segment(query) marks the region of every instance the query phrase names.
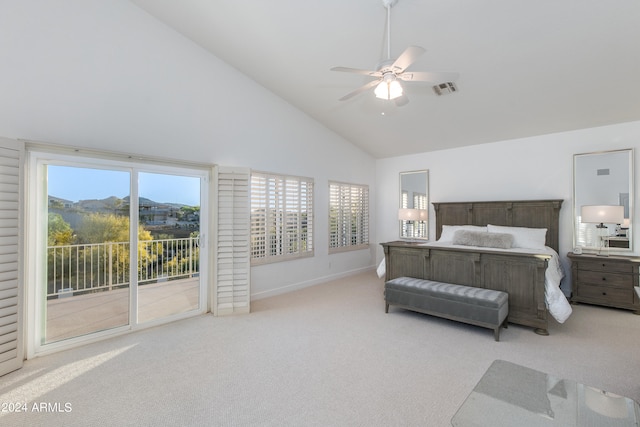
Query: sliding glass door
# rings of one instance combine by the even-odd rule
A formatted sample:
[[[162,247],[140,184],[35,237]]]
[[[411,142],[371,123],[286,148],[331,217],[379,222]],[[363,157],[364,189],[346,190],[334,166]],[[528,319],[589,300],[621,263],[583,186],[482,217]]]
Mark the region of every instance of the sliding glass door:
[[[36,298],[32,305],[36,322],[33,332],[34,352],[47,347],[58,347],[104,333],[160,323],[206,311],[206,262],[199,261],[206,255],[206,247],[200,243],[206,227],[206,222],[201,226],[201,208],[206,201],[208,171],[72,158],[61,156],[40,157],[33,154],[33,189],[37,214],[34,228],[40,230],[32,240],[37,250],[32,293]]]
[[[138,234],[139,279],[138,284],[138,322],[145,322],[171,315],[196,310],[200,304],[200,182],[199,178],[153,173],[142,173],[138,175],[139,194],[138,203],[138,221],[144,231]]]
[[[46,265],[46,281],[41,289],[42,319],[42,343],[46,344],[130,324],[130,241],[129,198],[131,174],[127,171],[107,170],[84,167],[52,165],[46,167],[48,188],[47,195],[47,218]]]

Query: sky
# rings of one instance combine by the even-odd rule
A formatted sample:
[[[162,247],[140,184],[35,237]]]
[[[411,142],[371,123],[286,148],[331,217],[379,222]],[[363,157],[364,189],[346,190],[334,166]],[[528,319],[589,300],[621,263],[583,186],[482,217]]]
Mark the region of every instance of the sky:
[[[129,195],[129,173],[122,171],[94,169],[64,166],[48,165],[48,195],[68,200],[74,201],[93,199],[104,199],[112,196],[123,198]],[[140,172],[138,186],[140,196],[161,203],[177,203],[192,206],[200,206],[200,180],[196,177],[191,177]]]

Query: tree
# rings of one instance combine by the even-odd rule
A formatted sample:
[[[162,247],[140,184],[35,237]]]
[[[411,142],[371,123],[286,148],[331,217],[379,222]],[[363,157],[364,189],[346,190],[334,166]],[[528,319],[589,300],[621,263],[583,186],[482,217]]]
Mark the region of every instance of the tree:
[[[48,213],[48,227],[47,246],[62,246],[74,244],[74,239],[73,230],[68,222],[67,223],[59,213]]]
[[[78,242],[82,244],[93,245],[86,247],[79,252],[79,256],[85,259],[91,259],[95,262],[89,263],[95,269],[90,273],[97,278],[101,267],[108,257],[112,270],[112,276],[117,283],[125,283],[129,281],[129,267],[130,263],[129,242],[130,223],[129,217],[111,214],[93,213],[84,217],[77,230]],[[148,245],[144,242],[153,240],[152,234],[141,225],[138,226],[138,251],[139,263],[138,270],[140,275],[141,267],[157,261],[157,250],[154,246],[161,245],[160,243]],[[114,243],[104,248],[102,243]]]
[[[63,202],[59,200],[52,199],[50,200],[49,201],[49,207],[52,208],[62,209],[64,208],[64,204]]]
[[[77,231],[78,241],[86,244],[112,242],[128,242],[130,225],[128,217],[109,214],[92,213],[84,217]],[[153,240],[151,233],[139,224],[138,231],[138,241]]]
[[[179,212],[177,213],[178,219],[183,220],[188,219],[190,215],[194,214],[199,213],[201,207],[197,206],[181,206]]]

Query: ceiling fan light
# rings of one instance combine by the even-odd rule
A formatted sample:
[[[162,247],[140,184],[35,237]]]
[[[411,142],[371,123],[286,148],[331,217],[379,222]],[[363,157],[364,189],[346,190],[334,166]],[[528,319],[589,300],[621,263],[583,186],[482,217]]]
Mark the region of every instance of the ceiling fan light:
[[[379,83],[374,91],[376,97],[380,99],[383,99],[388,100],[389,98],[389,86],[387,82],[383,81]]]
[[[400,83],[396,79],[391,81],[383,81],[378,84],[374,92],[376,97],[380,99],[391,100],[400,97],[403,93],[403,89]]]
[[[400,83],[396,80],[395,80],[389,83],[389,97],[388,99],[392,100],[399,97],[403,95],[403,89]]]

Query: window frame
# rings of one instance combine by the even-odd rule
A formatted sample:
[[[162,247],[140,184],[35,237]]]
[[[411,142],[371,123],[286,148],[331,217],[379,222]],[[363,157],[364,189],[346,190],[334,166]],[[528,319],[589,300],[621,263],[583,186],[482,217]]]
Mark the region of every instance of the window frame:
[[[41,248],[46,247],[47,223],[43,216],[48,199],[45,169],[48,165],[54,165],[128,171],[131,175],[130,182],[131,211],[137,211],[137,179],[132,178],[141,172],[191,176],[201,179],[200,201],[202,218],[208,217],[210,212],[209,185],[211,178],[211,165],[178,161],[173,161],[116,153],[87,149],[27,142],[26,147],[27,185],[26,189],[27,209],[27,234],[26,238],[27,262],[27,282],[29,283],[27,303],[27,312],[32,321],[26,323],[27,333],[27,341],[26,350],[28,359],[38,356],[69,349],[90,342],[203,314],[208,311],[209,277],[211,266],[203,260],[209,259],[208,236],[210,225],[205,221],[200,222],[200,259],[199,298],[199,308],[145,322],[138,322],[137,286],[130,286],[129,307],[129,319],[127,324],[59,341],[45,343],[40,328],[43,314],[41,310],[42,290],[36,286],[46,280],[44,253]],[[137,241],[137,216],[130,213],[130,241]],[[134,245],[131,265],[137,265],[137,252]]]
[[[314,188],[315,184],[313,178],[252,170],[250,181],[251,204],[250,225],[250,251],[251,265],[261,265],[303,258],[313,257],[315,252],[314,239]],[[264,214],[255,213],[260,209],[264,210]],[[260,247],[255,244],[259,241],[264,242]],[[277,211],[276,215],[270,214],[269,211]],[[269,241],[273,242],[269,251]],[[268,230],[274,226],[273,233]],[[273,243],[278,249],[273,249]]]
[[[334,181],[329,181],[328,243],[329,247],[329,254],[347,251],[367,249],[370,247],[370,207],[369,186],[365,184],[357,184]],[[352,210],[355,204],[357,209],[354,222],[353,211],[351,215],[342,212],[347,209]],[[351,229],[350,238],[347,237],[345,232],[341,237],[339,231],[340,229],[344,230]],[[353,244],[353,227],[356,226],[356,242]],[[332,217],[335,208],[339,211],[335,221]],[[338,195],[334,194],[334,186],[339,191]],[[338,205],[334,205],[337,197]],[[347,224],[342,223],[347,218]],[[348,194],[348,201],[344,198]],[[338,240],[337,245],[333,241]],[[334,233],[339,234],[334,237]]]

